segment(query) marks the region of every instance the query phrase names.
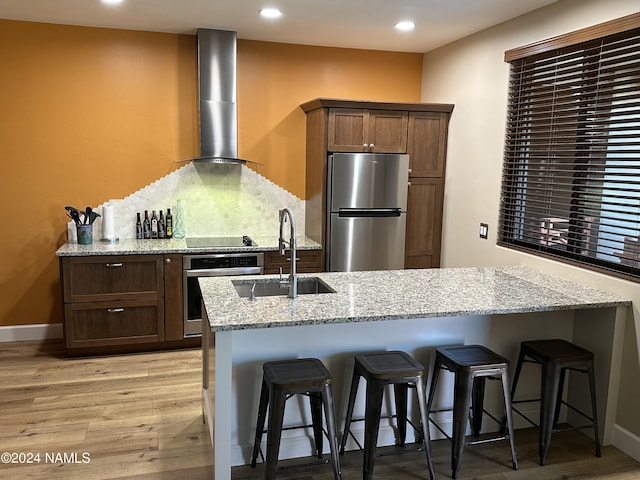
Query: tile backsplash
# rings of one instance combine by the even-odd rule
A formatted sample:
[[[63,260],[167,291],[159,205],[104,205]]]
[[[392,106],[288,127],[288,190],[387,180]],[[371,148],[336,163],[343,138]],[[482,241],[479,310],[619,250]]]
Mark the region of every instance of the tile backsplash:
[[[115,227],[115,236],[121,239],[135,238],[136,212],[144,216],[144,211],[162,210],[164,214],[170,207],[175,219],[176,200],[181,200],[184,228],[187,236],[231,236],[240,235],[259,236],[278,235],[278,210],[287,206],[294,212],[298,235],[304,235],[304,201],[273,183],[250,168],[238,165],[206,164],[189,163],[123,199],[112,199],[99,207],[99,212],[106,203],[114,207]],[[94,242],[102,237],[101,217],[94,223]],[[75,241],[70,233],[69,241]],[[74,227],[68,230],[74,233]]]

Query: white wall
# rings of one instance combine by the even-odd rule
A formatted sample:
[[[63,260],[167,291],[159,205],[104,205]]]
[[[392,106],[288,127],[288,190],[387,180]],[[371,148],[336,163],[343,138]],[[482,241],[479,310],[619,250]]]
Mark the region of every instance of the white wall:
[[[493,265],[531,265],[544,271],[624,296],[633,300],[640,300],[640,285],[502,248],[496,245],[507,101],[508,64],[504,63],[504,51],[590,26],[640,11],[638,0],[561,0],[556,3],[428,53],[424,56],[422,101],[455,104],[450,124],[445,193],[442,264],[446,267]],[[623,358],[621,391],[616,422],[635,437],[633,456],[640,458],[640,420],[636,406],[640,401],[640,369],[639,352],[640,313],[635,305],[627,320]],[[489,240],[483,240],[477,236],[480,222],[489,223]]]

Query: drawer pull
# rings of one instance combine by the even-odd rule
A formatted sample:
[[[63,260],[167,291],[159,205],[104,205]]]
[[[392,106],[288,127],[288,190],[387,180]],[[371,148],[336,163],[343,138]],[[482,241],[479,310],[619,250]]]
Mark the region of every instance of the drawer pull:
[[[110,308],[106,310],[110,313],[120,313],[124,311],[124,308]]]
[[[108,263],[105,265],[109,268],[115,268],[122,267],[123,265],[123,263]]]

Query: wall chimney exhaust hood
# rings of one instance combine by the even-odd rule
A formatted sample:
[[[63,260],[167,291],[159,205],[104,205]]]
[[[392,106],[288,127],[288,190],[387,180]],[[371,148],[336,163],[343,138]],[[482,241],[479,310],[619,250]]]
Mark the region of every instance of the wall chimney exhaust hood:
[[[237,145],[236,67],[236,52],[237,32],[205,29],[197,29],[198,85],[200,142],[200,156],[185,161],[200,163],[238,164],[242,165],[248,163],[261,165],[260,163],[238,158]]]

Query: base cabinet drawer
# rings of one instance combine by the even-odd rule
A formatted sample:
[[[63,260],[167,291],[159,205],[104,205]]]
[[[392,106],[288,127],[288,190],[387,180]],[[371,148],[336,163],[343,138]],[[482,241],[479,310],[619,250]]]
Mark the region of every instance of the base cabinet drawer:
[[[65,340],[67,348],[72,348],[140,343],[160,342],[164,340],[164,298],[148,300],[128,300],[108,302],[94,302],[65,304]]]
[[[134,299],[146,298],[150,299],[164,296],[164,286],[163,257],[159,255],[132,255],[130,256],[118,256],[72,257],[63,259],[62,264],[64,301],[67,303],[117,300],[129,298]]]

